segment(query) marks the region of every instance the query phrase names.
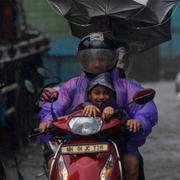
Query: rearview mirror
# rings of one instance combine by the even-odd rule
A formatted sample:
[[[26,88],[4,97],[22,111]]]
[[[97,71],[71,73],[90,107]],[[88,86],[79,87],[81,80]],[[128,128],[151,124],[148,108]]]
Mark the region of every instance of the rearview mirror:
[[[133,97],[133,102],[137,103],[138,104],[145,104],[150,101],[153,100],[154,97],[156,92],[155,91],[155,90],[148,88],[149,89],[144,89],[136,93]]]

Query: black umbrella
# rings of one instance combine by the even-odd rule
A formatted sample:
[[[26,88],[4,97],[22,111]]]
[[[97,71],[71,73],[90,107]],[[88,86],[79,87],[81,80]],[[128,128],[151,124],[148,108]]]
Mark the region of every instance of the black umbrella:
[[[132,18],[133,22],[135,19],[136,23],[138,21],[143,22],[149,26],[150,25],[155,25],[160,24],[166,21],[167,19],[170,15],[170,13],[175,6],[180,1],[178,0],[145,0],[145,2],[147,2],[142,10],[140,11],[134,16]]]
[[[171,39],[170,24],[170,19],[173,7],[180,1],[178,0],[48,0],[68,21],[70,25],[73,36],[74,35],[81,38],[91,32],[100,31],[107,32],[111,32],[114,36],[116,40],[123,42],[128,43],[132,52],[135,53],[141,52],[154,46]]]
[[[95,31],[103,31],[108,33],[112,33],[114,37],[115,37],[115,41],[119,42],[121,44],[128,44],[128,45],[130,49],[131,53],[135,54],[144,51],[161,43],[167,41],[171,39],[170,22],[170,20],[166,21],[168,22],[156,26],[148,27],[138,27],[131,25],[127,23],[123,23],[115,21],[112,21],[112,26],[110,27],[108,31],[105,26],[104,27],[102,21],[99,26],[95,25],[83,26],[75,24],[70,23],[71,30],[72,34],[80,38],[81,38],[90,33]],[[112,27],[113,31],[113,33],[111,30]]]
[[[103,16],[104,17],[108,16],[121,18],[126,20],[129,16],[137,14],[139,10],[140,10],[144,7],[143,5],[132,0],[48,0],[53,7],[65,17],[68,21],[73,22],[79,24],[91,24],[91,22],[94,18]]]

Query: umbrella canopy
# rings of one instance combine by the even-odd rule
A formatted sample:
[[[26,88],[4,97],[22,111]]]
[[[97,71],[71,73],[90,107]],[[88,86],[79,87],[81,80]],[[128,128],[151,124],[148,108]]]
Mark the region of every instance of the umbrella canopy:
[[[48,0],[49,3],[69,21],[74,23],[81,24],[89,24],[94,18],[104,16],[119,17],[117,18],[127,19],[128,16],[136,14],[137,12],[143,8],[143,5],[131,0],[80,0]]]
[[[70,23],[71,30],[72,34],[80,38],[81,38],[88,34],[92,32],[96,32],[101,31],[114,34],[113,35],[116,42],[120,44],[128,44],[128,45],[130,49],[131,53],[136,54],[144,51],[161,43],[167,41],[171,39],[170,23],[170,19],[165,23],[156,26],[140,28],[132,25],[128,23],[117,22],[115,19],[112,23],[111,28],[108,27],[109,31],[107,29],[105,25],[104,27],[102,21],[101,23],[97,25],[93,24],[88,26],[83,26],[75,24]],[[113,32],[111,31],[113,28]]]
[[[106,32],[111,32],[114,36],[116,40],[123,42],[128,44],[132,52],[135,53],[141,52],[154,46],[171,39],[170,24],[170,19],[172,11],[175,6],[180,0],[48,0],[53,7],[59,12],[67,19],[69,23],[71,28],[72,34],[80,38],[81,38],[91,32],[99,31]]]

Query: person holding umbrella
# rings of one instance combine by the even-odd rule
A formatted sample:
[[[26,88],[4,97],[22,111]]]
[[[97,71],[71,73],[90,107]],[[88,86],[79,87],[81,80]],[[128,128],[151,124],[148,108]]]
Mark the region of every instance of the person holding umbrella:
[[[116,67],[119,68],[119,76],[122,78],[126,78],[126,73],[125,73],[129,65],[129,57],[128,48],[122,47],[118,47],[120,48],[117,48],[116,52],[116,56],[117,60]]]
[[[123,107],[131,101],[134,94],[138,91],[143,89],[140,85],[130,80],[123,78],[119,78],[119,69],[115,68],[117,61],[116,54],[117,44],[109,37],[102,33],[91,33],[82,39],[79,45],[78,49],[77,58],[81,64],[84,75],[73,78],[66,82],[60,87],[58,99],[54,103],[54,111],[57,117],[65,115],[69,110],[69,109],[73,109],[77,106],[87,101],[87,97],[86,90],[91,79],[102,73],[107,72],[111,73],[111,78],[116,94],[116,103],[119,108]],[[125,180],[133,180],[144,179],[143,174],[139,173],[139,170],[143,167],[142,163],[142,159],[138,149],[138,147],[144,144],[147,136],[151,133],[153,126],[157,124],[157,110],[155,105],[153,101],[152,101],[144,105],[133,104],[127,108],[127,112],[131,123],[126,125],[131,131],[135,132],[131,137],[128,142],[127,148],[124,152],[123,157],[123,161],[125,176]],[[51,114],[51,104],[47,102],[43,104],[42,109],[40,113],[40,119],[41,121],[39,127],[41,131],[44,131],[49,125],[53,118]],[[142,134],[137,133],[140,125],[143,132]]]

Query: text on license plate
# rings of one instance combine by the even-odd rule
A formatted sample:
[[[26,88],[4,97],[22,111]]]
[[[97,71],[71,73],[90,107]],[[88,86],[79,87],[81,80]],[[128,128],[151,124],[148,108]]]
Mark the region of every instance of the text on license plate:
[[[61,153],[64,154],[74,154],[89,153],[104,152],[108,151],[108,144],[104,143],[100,143],[102,144],[96,144],[86,145],[88,144],[84,145],[66,145],[61,147]]]

